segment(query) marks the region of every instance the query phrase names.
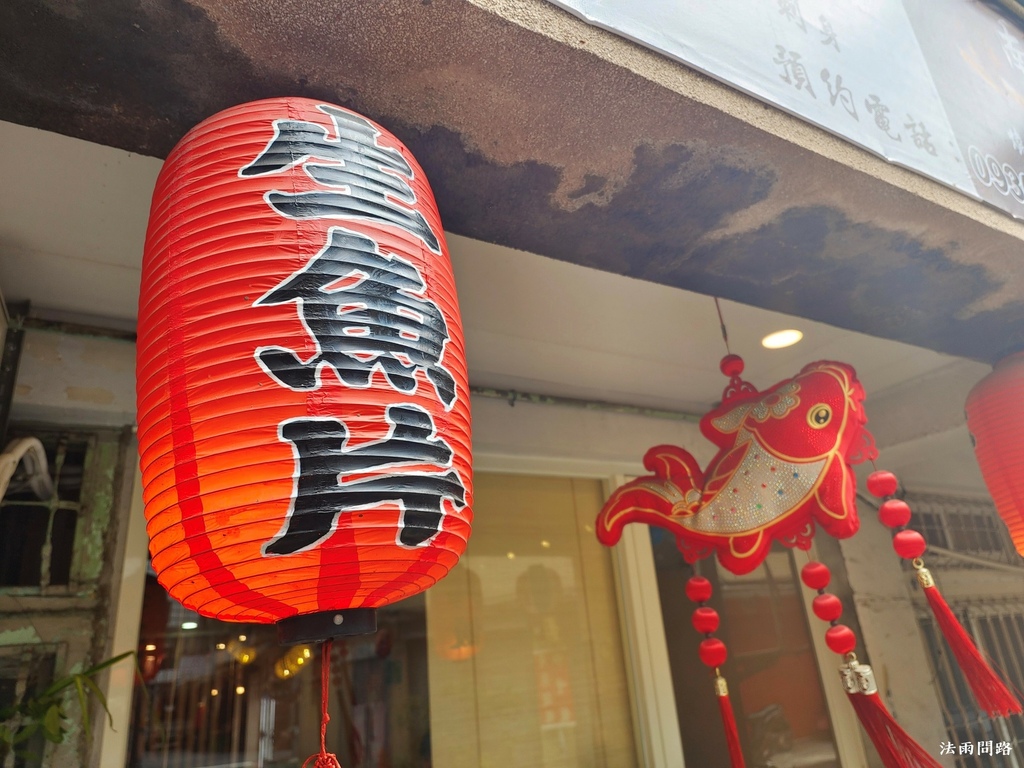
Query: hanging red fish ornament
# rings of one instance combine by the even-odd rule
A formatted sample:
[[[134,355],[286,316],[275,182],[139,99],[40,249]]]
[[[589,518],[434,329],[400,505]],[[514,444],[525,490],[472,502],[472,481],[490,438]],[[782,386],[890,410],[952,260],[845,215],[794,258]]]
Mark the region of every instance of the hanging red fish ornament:
[[[374,609],[422,591],[447,574],[466,547],[471,521],[470,413],[463,339],[452,271],[434,199],[420,167],[402,144],[382,127],[347,109],[307,99],[277,98],[229,108],[193,128],[170,153],[156,184],[145,248],[138,328],[138,431],[152,565],[170,595],[200,614],[228,621],[278,624],[283,641],[302,642],[375,629]]]
[[[597,535],[609,547],[618,541],[623,526],[635,520],[671,530],[687,562],[693,562],[715,552],[724,567],[737,574],[749,573],[762,563],[773,541],[808,549],[816,526],[841,539],[857,532],[856,483],[851,464],[877,457],[863,406],[864,392],[852,367],[843,363],[825,361],[808,364],[798,375],[761,392],[740,378],[744,361],[731,354],[722,360],[721,369],[731,379],[723,394],[723,403],[700,419],[700,430],[720,450],[704,471],[689,452],[674,446],[657,446],[646,452],[644,466],[655,474],[639,478],[617,489],[598,516]]]
[[[824,360],[807,365],[795,376],[761,392],[742,379],[743,359],[731,354],[722,359],[721,371],[730,378],[720,405],[700,419],[701,433],[719,448],[705,471],[685,449],[669,445],[654,446],[644,455],[644,465],[651,473],[617,488],[600,512],[595,526],[599,540],[609,546],[618,542],[624,524],[641,521],[673,532],[681,554],[690,564],[715,553],[723,568],[741,576],[761,566],[773,542],[809,550],[816,527],[839,539],[854,535],[859,527],[853,464],[878,457],[863,405],[865,393],[851,365]],[[994,717],[1021,712],[1021,705],[983,657],[940,594],[921,558],[927,546],[922,535],[906,527],[911,517],[910,507],[895,497],[898,482],[892,473],[875,471],[868,480],[868,490],[883,501],[879,510],[880,521],[894,529],[893,545],[898,556],[911,560],[938,624],[982,708]],[[857,640],[851,629],[837,622],[843,609],[839,599],[824,592],[830,576],[824,564],[811,562],[801,573],[805,584],[819,593],[812,604],[815,614],[831,624],[825,635],[828,647],[845,659],[841,672],[851,702],[887,768],[939,767],[937,763],[896,723],[878,695],[870,667],[859,663],[854,653]],[[725,662],[725,645],[709,636],[718,622],[703,606],[694,615],[694,626],[708,635],[700,647],[702,661],[716,669]],[[742,764],[728,697],[718,694],[732,765]],[[694,599],[699,602],[710,598],[710,588]]]

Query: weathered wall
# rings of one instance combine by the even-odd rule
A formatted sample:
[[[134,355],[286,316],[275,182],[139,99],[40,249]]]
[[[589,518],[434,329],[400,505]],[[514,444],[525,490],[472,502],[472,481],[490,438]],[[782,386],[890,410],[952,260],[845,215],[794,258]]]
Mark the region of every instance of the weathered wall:
[[[135,348],[133,343],[106,338],[64,334],[42,330],[26,330],[15,390],[12,417],[18,421],[70,425],[121,426],[135,424]]]
[[[49,556],[44,548],[42,583],[38,586],[0,587],[0,654],[31,652],[33,647],[44,646],[43,652],[56,654],[54,678],[86,669],[109,656],[108,631],[113,618],[112,609],[119,585],[116,580],[119,545],[125,520],[126,506],[122,493],[126,485],[124,474],[125,433],[113,429],[92,434],[82,468],[80,495],[74,496],[70,491],[77,483],[74,473],[66,482],[57,482],[61,508],[78,507],[68,584],[48,583],[47,567]],[[68,735],[63,745],[47,746],[47,764],[85,765],[88,751],[81,715],[73,689],[68,689],[69,718],[66,724]],[[89,711],[94,723],[102,715],[95,703]],[[47,514],[47,509],[38,507],[39,514]],[[51,428],[60,429],[59,422]]]

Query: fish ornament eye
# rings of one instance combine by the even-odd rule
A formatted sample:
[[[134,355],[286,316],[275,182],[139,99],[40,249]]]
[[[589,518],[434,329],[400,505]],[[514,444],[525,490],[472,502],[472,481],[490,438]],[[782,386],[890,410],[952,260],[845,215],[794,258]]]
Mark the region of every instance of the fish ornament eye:
[[[819,403],[811,408],[808,412],[807,419],[808,423],[812,428],[819,429],[823,428],[829,424],[832,418],[832,410],[830,406],[823,403]]]

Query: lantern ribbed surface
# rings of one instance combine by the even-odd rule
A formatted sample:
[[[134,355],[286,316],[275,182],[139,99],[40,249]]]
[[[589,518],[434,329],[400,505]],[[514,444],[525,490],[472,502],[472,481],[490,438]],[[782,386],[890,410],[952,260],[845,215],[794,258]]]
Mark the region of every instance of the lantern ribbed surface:
[[[973,439],[975,454],[984,480],[998,511],[1008,528],[1017,551],[1024,556],[1024,352],[1018,352],[1001,360],[991,373],[974,386],[968,396],[965,407],[968,427]]]
[[[144,255],[138,330],[137,397],[140,453],[152,564],[167,591],[188,608],[222,620],[267,623],[298,615],[352,608],[376,608],[422,591],[447,574],[464,550],[470,533],[472,496],[469,400],[462,330],[449,256],[433,196],[421,170],[404,145],[381,127],[348,110],[308,99],[288,98],[249,103],[220,112],[189,131],[166,160],[154,193]]]

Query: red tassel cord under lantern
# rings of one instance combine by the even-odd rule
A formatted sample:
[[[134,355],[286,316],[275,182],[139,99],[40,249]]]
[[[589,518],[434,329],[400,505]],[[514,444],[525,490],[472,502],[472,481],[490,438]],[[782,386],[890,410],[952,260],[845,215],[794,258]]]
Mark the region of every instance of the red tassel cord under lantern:
[[[727,746],[732,768],[745,768],[745,763],[741,748],[738,730],[725,678],[720,674],[720,667],[725,663],[727,656],[727,648],[724,642],[711,636],[719,627],[719,617],[718,612],[704,604],[712,595],[712,585],[706,578],[695,576],[687,581],[686,593],[689,598],[698,605],[693,614],[692,621],[694,628],[706,637],[699,645],[698,653],[702,662],[714,671],[715,691],[725,732]]]
[[[326,733],[327,725],[330,720],[328,709],[330,686],[330,670],[332,641],[328,640],[323,643],[321,665],[321,718],[320,741],[320,752],[307,758],[302,764],[302,768],[342,768],[335,754],[326,752]]]
[[[831,650],[845,659],[840,671],[845,689],[858,718],[874,745],[886,768],[940,768],[940,764],[896,722],[880,697],[870,666],[859,663],[854,652],[857,642],[856,636],[850,628],[838,622],[842,612],[842,603],[836,596],[825,592],[831,577],[828,567],[818,562],[810,562],[801,570],[801,578],[804,584],[818,593],[812,605],[815,616],[831,624],[825,635],[826,643]]]
[[[1022,713],[1022,705],[992,668],[958,620],[938,589],[930,572],[924,565],[922,557],[927,547],[924,537],[919,532],[905,528],[911,517],[911,509],[904,501],[894,498],[898,485],[897,478],[891,472],[875,471],[868,477],[867,487],[873,495],[884,500],[879,508],[879,518],[884,525],[894,529],[893,546],[898,556],[911,561],[917,573],[917,578],[937,623],[980,707],[991,716],[1004,716]]]

